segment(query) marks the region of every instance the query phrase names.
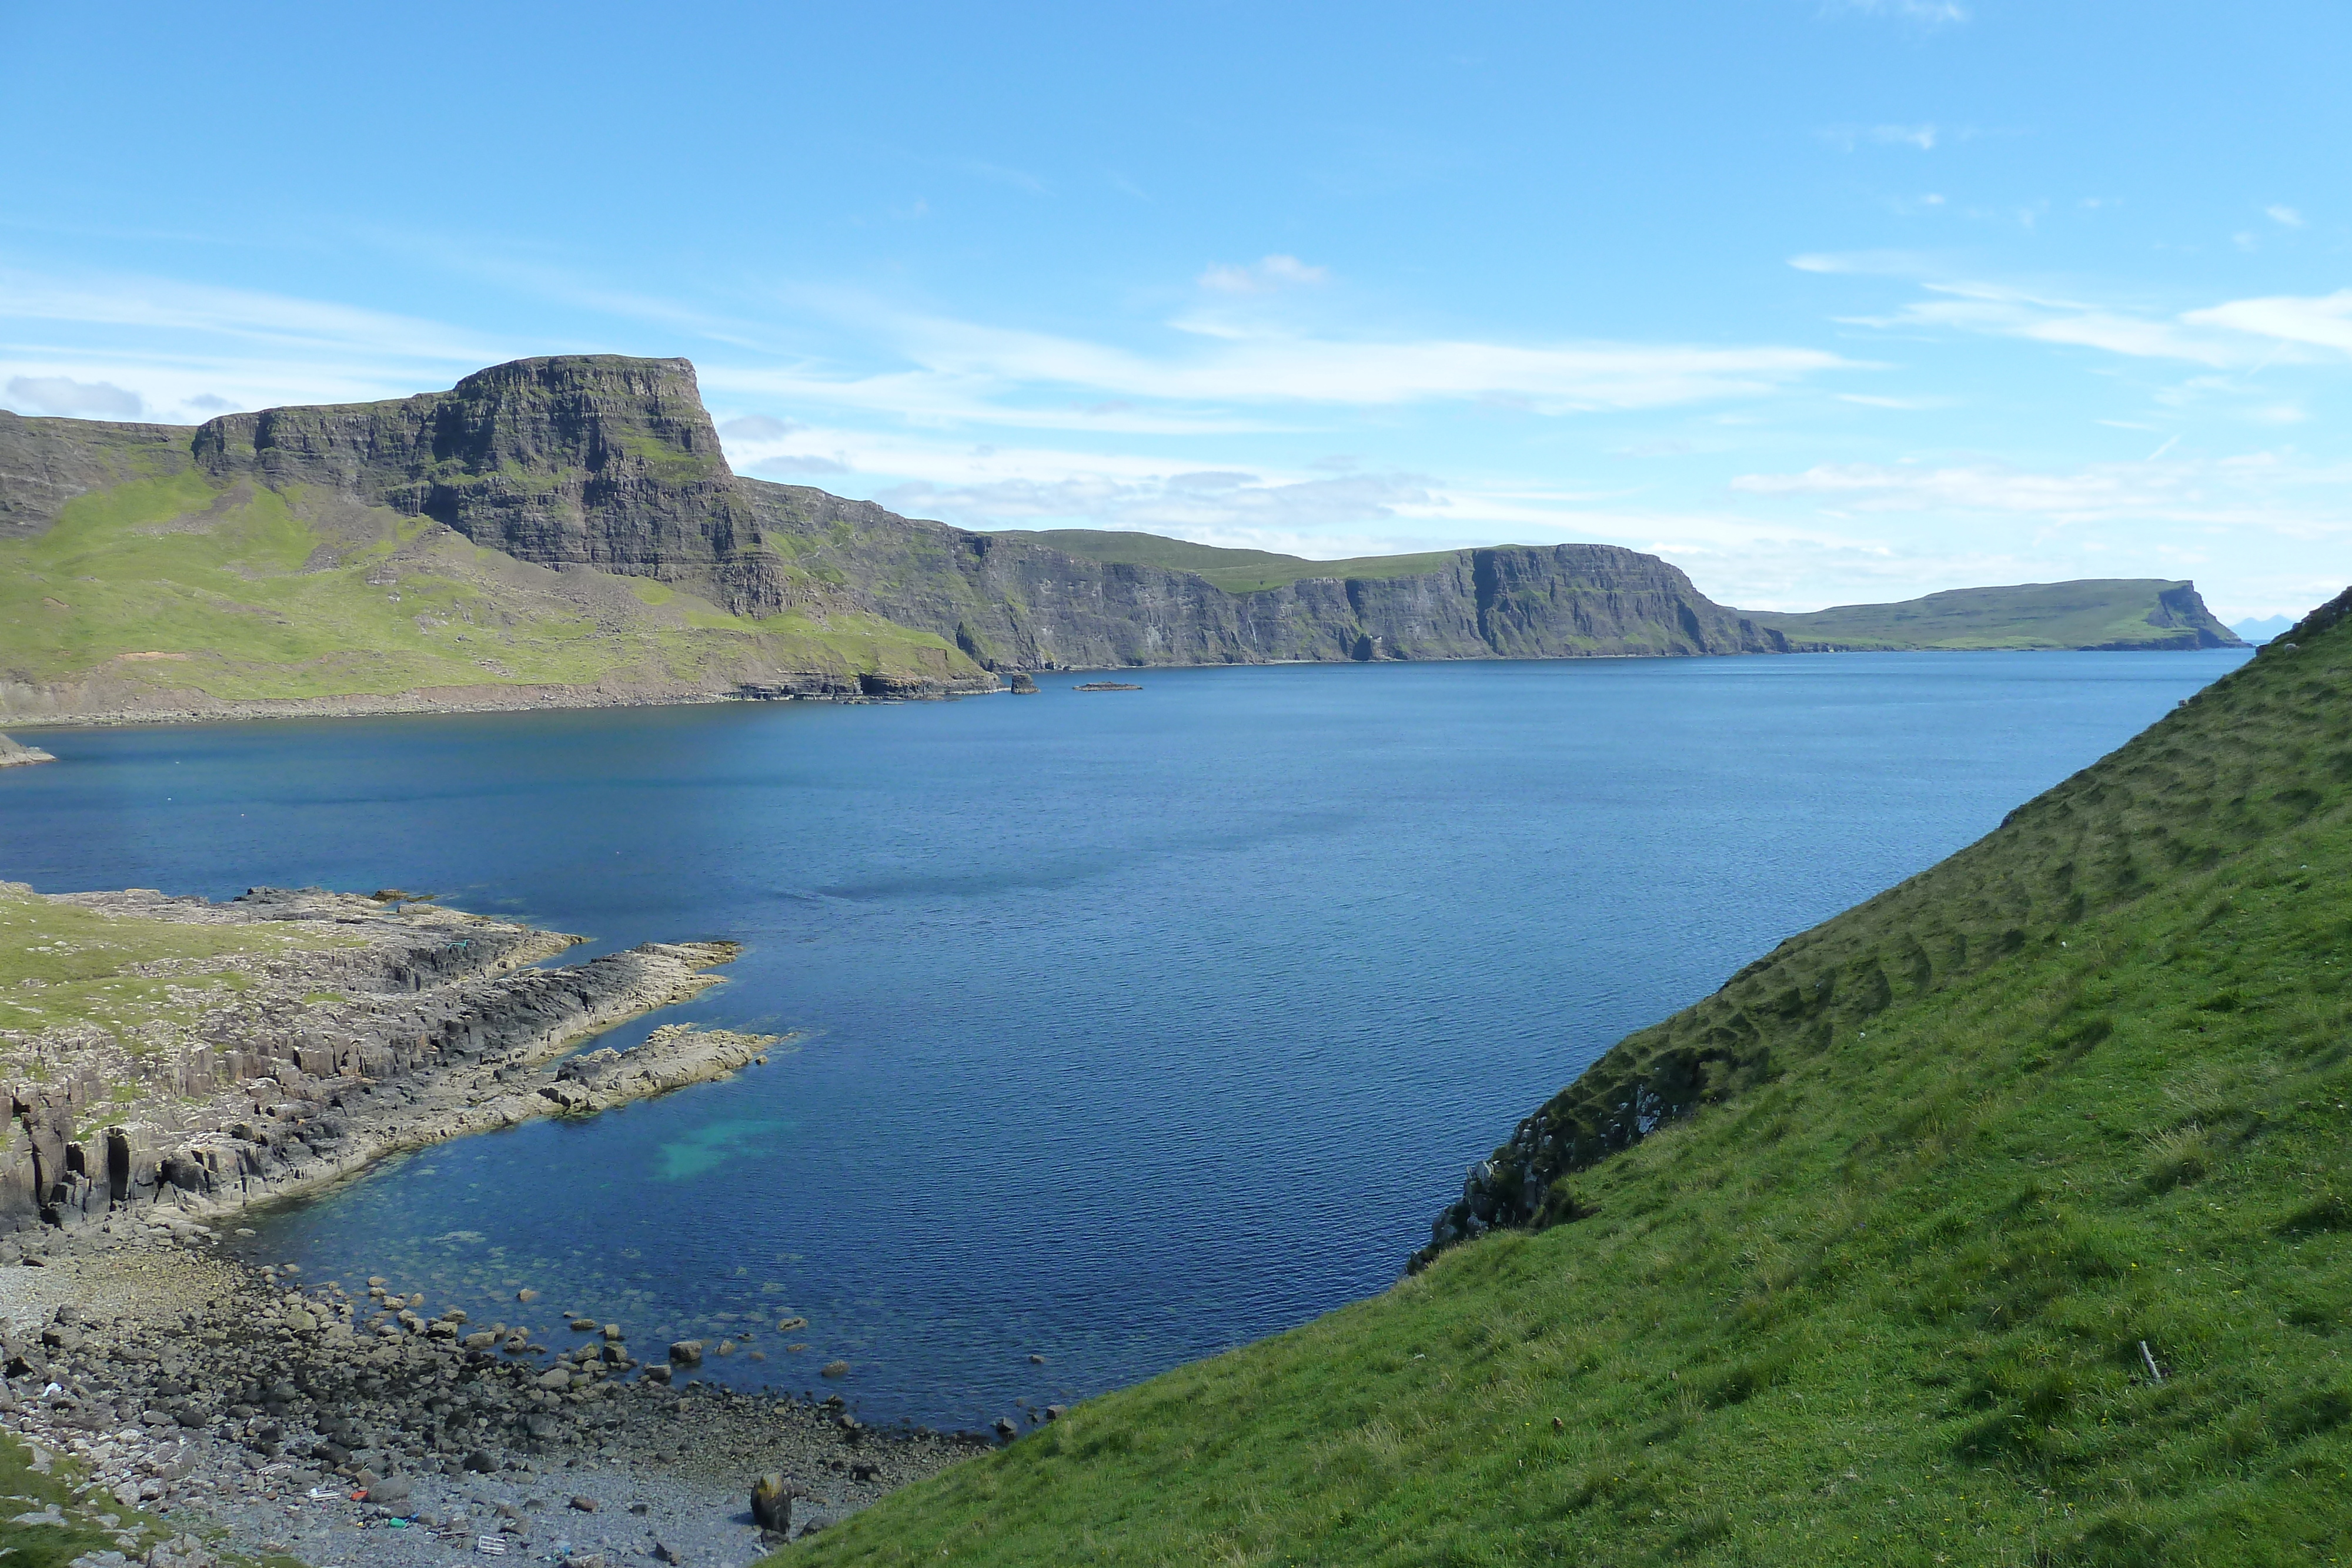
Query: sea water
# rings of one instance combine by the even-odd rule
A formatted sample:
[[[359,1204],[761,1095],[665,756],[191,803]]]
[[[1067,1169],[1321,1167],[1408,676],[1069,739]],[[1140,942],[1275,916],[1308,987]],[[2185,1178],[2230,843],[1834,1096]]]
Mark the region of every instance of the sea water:
[[[844,1395],[869,1419],[961,1427],[1088,1395],[1286,1327],[1390,1285],[1469,1165],[1617,1038],[1699,998],[1772,945],[1954,852],[2246,657],[2212,653],[1903,654],[1147,670],[1137,692],[1082,693],[1050,676],[1041,695],[888,706],[755,705],[43,732],[58,763],[0,773],[0,875],[52,891],[141,885],[226,898],[257,883],[405,888],[593,937],[569,960],[651,939],[732,938],[748,949],[705,997],[604,1036],[622,1046],[672,1020],[790,1034],[764,1068],[583,1121],[534,1124],[398,1157],[320,1197],[256,1217],[247,1251],[351,1284],[368,1275],[567,1343],[558,1312],[622,1323],[641,1356],[686,1336],[739,1344],[702,1376]]]

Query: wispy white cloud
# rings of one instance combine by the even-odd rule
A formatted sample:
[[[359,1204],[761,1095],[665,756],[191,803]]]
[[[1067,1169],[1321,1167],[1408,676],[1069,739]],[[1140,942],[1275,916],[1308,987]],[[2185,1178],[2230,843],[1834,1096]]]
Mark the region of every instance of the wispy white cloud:
[[[2241,370],[2279,361],[2306,358],[2304,348],[2352,352],[2352,288],[2324,297],[2265,297],[2168,314],[2004,283],[1951,278],[1930,258],[1906,252],[1811,253],[1790,257],[1790,266],[1811,273],[1913,277],[1928,298],[1907,302],[1885,316],[1841,318],[1850,325],[1944,328],[2096,349],[2128,357],[2174,360],[2221,370]]]
[[[1391,538],[1402,506],[1427,507],[1437,501],[1427,478],[1410,475],[1357,475],[1281,482],[1244,471],[1180,472],[1154,481],[1118,480],[1106,476],[1045,481],[1020,478],[964,485],[909,484],[883,488],[875,498],[896,510],[982,529],[1072,525],[1178,535],[1204,541],[1232,538],[1315,539],[1326,549],[1335,538]]]
[[[2352,353],[2352,288],[2322,297],[2266,297],[2230,302],[2185,313],[2180,319],[2194,326],[2215,328],[2284,343],[2303,344]]]
[[[1930,27],[1966,23],[1971,16],[1969,8],[1956,0],[1826,0],[1823,8],[1825,15],[1842,12],[1888,16]]]
[[[1819,274],[1915,277],[1938,271],[1937,260],[1924,253],[1906,250],[1883,249],[1860,251],[1802,253],[1789,258],[1789,265],[1797,270]]]
[[[813,371],[716,372],[711,382],[747,391],[762,382],[776,392],[866,406],[957,413],[957,416],[1075,427],[1090,422],[1069,405],[1091,408],[1106,398],[1178,406],[1143,413],[1164,425],[1189,409],[1283,406],[1356,408],[1445,401],[1497,402],[1547,414],[1646,408],[1767,395],[1811,375],[1855,367],[1855,362],[1824,350],[1782,346],[1732,347],[1606,342],[1529,344],[1460,340],[1345,339],[1293,335],[1256,326],[1231,325],[1215,339],[1156,353],[1065,337],[936,318],[899,317],[885,326],[913,370],[835,381]],[[1116,428],[1124,419],[1115,411],[1099,421]],[[1040,393],[1066,406],[1037,408]],[[1007,400],[1027,393],[1024,407]]]
[[[1843,152],[1852,152],[1864,143],[1889,146],[1907,146],[1923,152],[1932,151],[1940,141],[1952,140],[1954,133],[1930,122],[1912,124],[1892,123],[1864,125],[1843,124],[1825,127],[1816,132],[1822,140]]]
[[[772,443],[782,441],[806,427],[795,422],[764,415],[753,414],[732,419],[716,425],[723,443]]]
[[[145,410],[139,394],[107,382],[85,382],[63,376],[17,376],[10,378],[5,385],[6,405],[17,413],[124,421],[138,420]]]
[[[278,350],[312,350],[478,366],[492,362],[500,350],[488,340],[433,321],[308,298],[142,277],[84,277],[66,281],[19,271],[0,271],[0,319],[182,332],[264,345]]]
[[[1797,473],[1742,475],[1730,481],[1733,492],[1750,496],[1812,497],[1853,512],[1932,512],[2025,515],[2059,525],[2135,519],[2262,528],[2305,538],[2352,534],[2352,507],[2338,493],[2352,471],[2342,465],[2313,465],[2265,451],[2221,459],[2159,461],[2173,444],[2168,441],[2147,462],[2092,464],[2063,471],[2035,471],[1990,461],[1936,466],[1864,463],[1822,464]]]
[[[1328,267],[1307,265],[1293,256],[1277,254],[1265,256],[1255,263],[1243,266],[1218,264],[1207,267],[1196,281],[1204,289],[1229,294],[1254,295],[1273,293],[1287,287],[1320,285],[1330,280]]]
[[[1026,171],[979,159],[961,159],[954,162],[951,166],[982,180],[1017,189],[1034,195],[1049,194],[1049,187],[1045,180]]]
[[[2287,227],[2297,229],[2305,227],[2305,219],[2296,208],[2283,204],[2272,204],[2264,208],[2265,214],[2274,221]]]
[[[1901,411],[1921,411],[1948,407],[1954,400],[1936,395],[1894,396],[1853,393],[1838,393],[1834,396],[1839,401],[1863,406]]]

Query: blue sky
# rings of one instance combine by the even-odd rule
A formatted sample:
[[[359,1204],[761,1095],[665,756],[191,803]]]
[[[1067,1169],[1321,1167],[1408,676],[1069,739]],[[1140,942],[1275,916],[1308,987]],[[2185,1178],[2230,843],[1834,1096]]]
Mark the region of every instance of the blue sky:
[[[0,0],[0,125],[16,154],[0,204],[0,405],[29,413],[193,422],[226,409],[405,395],[521,355],[592,350],[692,358],[737,467],[977,528],[1121,527],[1325,557],[1476,542],[1602,540],[1663,553],[1724,602],[1795,610],[1983,583],[2094,576],[2193,577],[2226,618],[2303,611],[2352,580],[2352,183],[2350,12],[2340,5],[2023,4],[2021,0],[1768,0],[1702,5],[635,5],[47,6]]]

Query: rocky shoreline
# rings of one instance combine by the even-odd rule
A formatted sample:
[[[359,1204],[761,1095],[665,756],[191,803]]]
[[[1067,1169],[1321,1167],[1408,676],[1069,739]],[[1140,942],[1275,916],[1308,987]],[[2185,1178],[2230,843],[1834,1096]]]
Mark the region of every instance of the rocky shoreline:
[[[295,1270],[247,1266],[221,1254],[218,1230],[161,1212],[117,1218],[0,1272],[0,1429],[30,1445],[36,1466],[59,1457],[87,1473],[91,1517],[112,1517],[130,1562],[194,1534],[225,1553],[293,1555],[310,1564],[443,1564],[483,1554],[485,1536],[508,1553],[590,1568],[662,1562],[737,1568],[985,1445],[978,1437],[866,1428],[835,1398],[811,1405],[699,1384],[689,1377],[700,1349],[689,1342],[639,1363],[622,1326],[518,1301],[511,1322],[478,1323],[382,1281],[302,1282]],[[750,1511],[751,1492],[763,1475],[777,1481],[767,1529]]]
[[[0,1156],[0,1421],[44,1463],[89,1468],[82,1526],[181,1568],[199,1521],[228,1531],[215,1545],[257,1557],[290,1552],[313,1563],[440,1563],[498,1548],[589,1568],[651,1561],[737,1565],[985,1445],[984,1436],[868,1431],[835,1398],[808,1404],[695,1384],[698,1343],[631,1350],[628,1324],[591,1322],[520,1288],[509,1320],[485,1325],[384,1280],[305,1281],[294,1267],[239,1263],[223,1244],[237,1210],[346,1178],[385,1154],[541,1116],[582,1115],[763,1064],[777,1038],[667,1025],[634,1048],[567,1055],[583,1038],[702,991],[739,949],[728,943],[649,944],[570,967],[532,968],[581,939],[451,910],[403,894],[257,889],[223,904],[145,891],[50,895],[0,883],[0,1069],[14,1113]],[[753,1482],[769,1476],[764,1531],[748,1511]]]
[[[88,681],[46,687],[0,681],[0,715],[17,727],[94,728],[271,719],[473,714],[794,701],[854,705],[910,701],[943,701],[1004,691],[995,680],[932,682],[869,675],[850,682],[805,674],[721,688],[601,685],[490,685],[426,689],[381,695],[354,695],[309,698],[194,700],[199,694],[114,683],[120,689],[100,695],[114,706],[80,706]],[[54,760],[45,751],[20,761]],[[0,748],[0,767],[8,765],[5,748]]]

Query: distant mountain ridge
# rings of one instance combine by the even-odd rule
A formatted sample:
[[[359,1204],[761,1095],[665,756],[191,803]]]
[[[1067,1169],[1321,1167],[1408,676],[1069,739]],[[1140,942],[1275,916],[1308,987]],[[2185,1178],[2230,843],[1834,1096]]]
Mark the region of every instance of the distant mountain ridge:
[[[291,407],[222,416],[194,428],[0,415],[0,715],[22,720],[656,701],[740,695],[911,695],[992,689],[996,674],[1043,669],[1276,662],[1741,653],[1846,645],[2085,645],[2046,638],[1995,644],[1864,642],[1870,625],[1740,612],[1716,603],[1659,558],[1607,545],[1503,546],[1330,562],[1103,531],[982,534],[731,471],[687,361],[585,355],[520,361],[466,376],[453,390],[365,404]],[[2135,584],[2094,612],[2112,646],[2195,646],[2230,640],[2186,583]]]

